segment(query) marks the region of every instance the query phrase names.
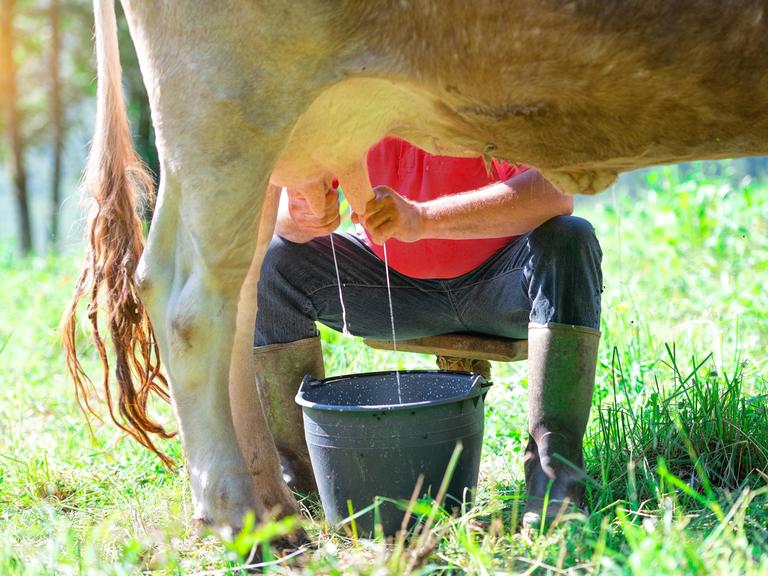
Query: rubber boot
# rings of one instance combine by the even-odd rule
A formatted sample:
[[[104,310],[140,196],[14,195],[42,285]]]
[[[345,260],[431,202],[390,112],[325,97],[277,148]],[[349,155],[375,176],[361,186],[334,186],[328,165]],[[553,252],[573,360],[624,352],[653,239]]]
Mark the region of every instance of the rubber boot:
[[[268,424],[279,453],[284,477],[289,486],[294,490],[305,493],[317,491],[305,438],[302,411],[294,400],[303,376],[309,374],[321,380],[325,376],[321,343],[319,336],[288,343],[268,345],[253,349],[257,388]]]
[[[582,443],[591,408],[600,332],[591,328],[554,323],[543,325],[529,324],[528,352],[529,374],[529,440],[524,460],[526,484],[528,497],[522,523],[523,531],[540,530],[542,519],[548,526],[566,506],[581,506],[584,494],[584,480]],[[543,504],[548,491],[546,511]]]

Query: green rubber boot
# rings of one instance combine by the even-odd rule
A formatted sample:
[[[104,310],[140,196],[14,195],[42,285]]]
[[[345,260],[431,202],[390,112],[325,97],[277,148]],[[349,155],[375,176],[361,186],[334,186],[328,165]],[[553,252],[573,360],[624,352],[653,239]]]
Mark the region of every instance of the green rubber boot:
[[[318,379],[325,377],[321,342],[319,336],[288,343],[268,345],[254,348],[253,353],[257,388],[267,422],[279,453],[284,477],[289,486],[294,490],[305,493],[317,491],[305,438],[302,411],[294,399],[304,375],[309,374]]]
[[[522,523],[523,531],[540,530],[542,521],[547,525],[567,506],[581,507],[584,493],[584,480],[582,443],[591,408],[600,332],[590,328],[562,324],[550,323],[545,325],[529,324],[529,439],[524,461],[527,492],[527,501]],[[548,491],[547,509],[543,508]]]

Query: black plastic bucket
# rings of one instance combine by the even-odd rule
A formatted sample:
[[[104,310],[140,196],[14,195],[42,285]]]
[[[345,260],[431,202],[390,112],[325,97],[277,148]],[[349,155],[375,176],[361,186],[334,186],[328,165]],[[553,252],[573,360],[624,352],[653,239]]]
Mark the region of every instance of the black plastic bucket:
[[[401,371],[399,390],[395,371],[349,375],[319,380],[305,377],[295,401],[302,406],[307,442],[314,473],[326,518],[333,526],[348,517],[350,509],[358,513],[371,505],[377,495],[388,499],[379,502],[378,513],[383,531],[387,535],[396,533],[401,527],[404,509],[386,500],[409,501],[420,474],[424,476],[421,495],[436,496],[457,443],[461,442],[462,450],[450,481],[444,505],[449,509],[471,499],[478,477],[484,426],[484,397],[490,384],[482,376],[464,371]],[[355,518],[358,533],[369,534],[374,531],[374,510]]]

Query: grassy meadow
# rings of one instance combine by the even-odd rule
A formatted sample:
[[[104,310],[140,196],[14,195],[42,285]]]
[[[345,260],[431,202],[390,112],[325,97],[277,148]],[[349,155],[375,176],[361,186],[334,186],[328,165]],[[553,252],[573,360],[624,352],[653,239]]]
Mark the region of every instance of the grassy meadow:
[[[522,510],[527,384],[524,363],[493,365],[495,383],[488,397],[483,463],[476,507],[459,517],[442,518],[425,537],[401,543],[357,539],[352,534],[335,534],[324,524],[316,502],[306,498],[307,517],[302,519],[313,545],[265,569],[272,573],[343,574],[723,574],[768,574],[768,289],[768,184],[712,175],[699,166],[691,172],[668,167],[648,173],[641,187],[631,194],[610,189],[596,202],[582,202],[577,212],[594,222],[604,250],[603,332],[592,415],[586,446],[589,515],[567,518],[529,540],[515,531]],[[93,437],[77,407],[65,372],[56,327],[76,278],[80,255],[18,259],[7,245],[0,252],[0,574],[238,574],[254,543],[266,543],[286,525],[257,526],[227,541],[192,533],[189,489],[184,470],[166,471],[158,460],[112,426],[93,421]],[[394,368],[434,367],[432,357],[374,352],[355,340],[324,331],[327,373],[332,374]],[[164,448],[181,461],[179,440],[166,441]],[[155,406],[165,423],[174,423],[169,406]],[[92,375],[98,368],[93,349],[86,351]]]

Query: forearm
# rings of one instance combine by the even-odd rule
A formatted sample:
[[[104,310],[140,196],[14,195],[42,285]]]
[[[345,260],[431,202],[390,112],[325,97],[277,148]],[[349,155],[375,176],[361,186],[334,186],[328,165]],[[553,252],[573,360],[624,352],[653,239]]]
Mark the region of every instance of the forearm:
[[[573,198],[560,192],[534,169],[530,169],[510,179],[485,188],[454,195],[443,196],[431,201],[420,204],[421,218],[421,237],[445,239],[477,239],[519,235],[532,230],[555,216],[572,214],[573,208]]]

